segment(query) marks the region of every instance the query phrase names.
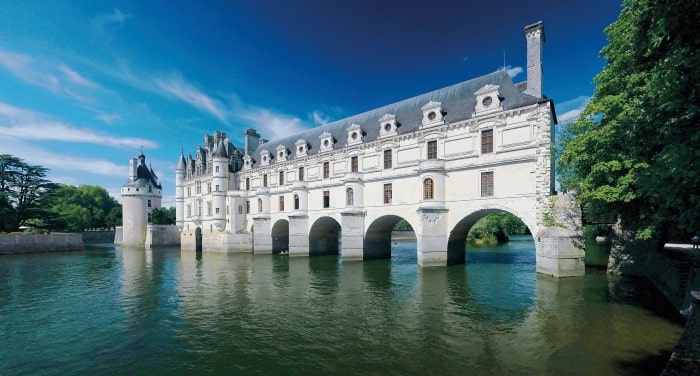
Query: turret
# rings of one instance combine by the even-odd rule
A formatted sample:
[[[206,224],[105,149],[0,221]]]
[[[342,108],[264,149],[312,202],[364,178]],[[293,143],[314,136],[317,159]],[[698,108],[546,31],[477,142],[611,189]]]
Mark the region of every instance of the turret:
[[[176,170],[176,178],[175,180],[176,190],[175,194],[176,198],[176,223],[179,229],[182,230],[184,223],[184,181],[186,173],[186,163],[183,151],[181,148],[181,153]]]
[[[212,155],[212,169],[213,177],[212,181],[213,187],[213,201],[214,211],[213,216],[215,225],[219,231],[223,231],[226,224],[225,218],[226,196],[226,192],[228,189],[228,157],[223,140],[220,138],[218,144],[216,145]]]
[[[543,97],[542,87],[543,87],[542,79],[543,75],[542,64],[542,46],[545,42],[545,38],[543,22],[539,20],[539,22],[526,26],[524,32],[527,44],[527,88],[524,92],[539,98]]]

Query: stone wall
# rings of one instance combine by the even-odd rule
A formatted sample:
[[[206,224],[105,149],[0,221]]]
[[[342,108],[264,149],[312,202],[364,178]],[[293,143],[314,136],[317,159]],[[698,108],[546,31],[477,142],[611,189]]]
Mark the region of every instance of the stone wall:
[[[83,240],[84,244],[107,243],[113,243],[115,238],[115,231],[86,231],[82,232]]]
[[[147,228],[145,247],[148,248],[162,246],[180,246],[180,232],[176,225],[148,225]]]
[[[0,235],[0,255],[5,254],[13,254],[34,253],[51,252],[84,250],[83,238],[81,233],[53,233],[51,234],[6,234]]]

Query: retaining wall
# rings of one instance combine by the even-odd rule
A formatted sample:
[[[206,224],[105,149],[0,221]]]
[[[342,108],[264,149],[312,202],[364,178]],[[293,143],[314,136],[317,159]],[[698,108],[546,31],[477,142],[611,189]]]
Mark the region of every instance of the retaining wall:
[[[180,232],[176,225],[147,225],[145,248],[148,248],[162,246],[180,246]]]
[[[84,245],[83,238],[81,233],[54,233],[50,234],[0,234],[0,255],[5,254],[14,254],[35,253],[50,252],[69,251],[84,250]]]
[[[113,243],[115,238],[115,231],[111,230],[112,231],[85,231],[82,233],[83,239],[84,244],[104,243]]]

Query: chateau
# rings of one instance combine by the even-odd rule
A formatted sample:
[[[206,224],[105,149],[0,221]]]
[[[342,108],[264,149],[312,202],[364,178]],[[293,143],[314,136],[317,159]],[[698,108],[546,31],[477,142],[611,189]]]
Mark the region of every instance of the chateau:
[[[569,235],[550,235],[559,232],[548,230],[547,221],[553,210],[554,178],[551,151],[556,117],[553,102],[542,94],[541,52],[544,39],[544,25],[540,22],[524,28],[527,47],[527,82],[515,84],[505,71],[495,72],[276,140],[264,141],[255,129],[245,130],[243,148],[235,147],[226,134],[219,132],[206,136],[194,156],[181,154],[176,172],[176,211],[183,249],[193,249],[199,244],[206,250],[266,253],[288,252],[292,255],[340,254],[343,261],[389,257],[391,250],[391,230],[402,218],[409,222],[417,237],[418,263],[423,266],[437,266],[464,262],[467,231],[477,220],[490,212],[508,211],[521,218],[536,237],[538,272],[559,276],[583,274],[583,253],[571,247]]]

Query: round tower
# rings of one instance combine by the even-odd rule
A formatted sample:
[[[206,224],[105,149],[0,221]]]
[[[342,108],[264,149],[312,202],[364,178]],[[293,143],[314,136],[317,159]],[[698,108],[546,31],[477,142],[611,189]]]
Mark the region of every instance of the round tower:
[[[183,151],[181,148],[181,153],[176,170],[176,176],[175,181],[176,189],[175,193],[176,203],[176,224],[179,230],[182,230],[184,226],[184,182],[186,171],[186,163]]]
[[[214,224],[219,231],[223,231],[226,226],[226,193],[228,189],[228,155],[224,144],[224,140],[220,140],[216,147],[212,156],[212,173],[213,197],[212,201],[214,208],[213,216]]]
[[[137,246],[141,247],[145,245],[147,226],[150,222],[151,211],[156,208],[160,208],[162,195],[161,186],[158,182],[155,174],[152,169],[146,166],[145,156],[142,152],[137,158],[132,158],[130,161],[131,172],[127,182],[121,187],[122,205],[122,244],[126,246]]]

